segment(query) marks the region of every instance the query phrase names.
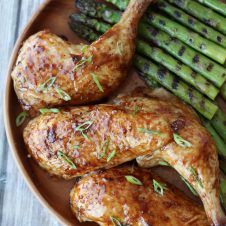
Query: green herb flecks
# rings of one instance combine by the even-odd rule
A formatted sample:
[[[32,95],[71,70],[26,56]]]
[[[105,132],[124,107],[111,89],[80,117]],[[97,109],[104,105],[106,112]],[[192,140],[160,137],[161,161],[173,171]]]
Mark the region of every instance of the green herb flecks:
[[[72,169],[76,169],[77,168],[73,161],[61,151],[57,151],[59,152],[57,153],[59,158],[61,158],[66,164],[67,162],[68,166],[69,164]]]
[[[191,143],[185,140],[180,136],[178,134],[174,133],[173,136],[175,142],[179,145],[183,147],[190,147],[193,145]]]
[[[164,166],[170,166],[170,164],[168,162],[164,161],[159,161],[159,165]]]
[[[41,114],[50,113],[58,113],[61,111],[59,109],[55,108],[47,109],[49,108],[41,108],[43,109],[39,109],[39,110]]]
[[[101,92],[104,92],[103,88],[100,83],[98,79],[96,74],[95,73],[91,73],[93,79],[98,88]]]
[[[25,120],[28,115],[28,113],[26,112],[22,112],[17,116],[16,121],[16,126],[18,127],[22,125],[23,124]]]
[[[110,219],[114,226],[123,226],[123,224],[121,224],[120,220],[117,218],[110,216]]]
[[[112,160],[112,157],[113,159],[116,153],[116,149],[114,149],[109,155],[107,159],[107,163],[108,162]]]
[[[135,106],[133,112],[132,113],[133,117],[135,117],[139,110],[139,107],[137,106]]]
[[[138,185],[141,186],[144,184],[138,179],[133,176],[128,175],[124,177],[126,178],[126,180],[132,184]]]
[[[47,90],[52,87],[56,80],[56,77],[52,77],[50,78],[45,82],[39,86],[36,90],[38,92],[44,91]]]
[[[88,45],[84,45],[81,49],[82,54],[84,54],[88,48],[89,46]]]
[[[193,187],[184,177],[180,176],[182,180],[187,186],[192,193],[193,195],[198,196],[198,195],[194,188]]]
[[[118,41],[117,44],[117,51],[119,55],[122,55],[124,51],[124,47],[122,42],[120,41]]]
[[[138,131],[143,133],[152,134],[156,134],[160,135],[162,133],[160,132],[149,129],[143,128],[138,128]]]
[[[89,139],[85,132],[90,128],[93,123],[93,121],[87,121],[77,127],[76,128],[75,130],[81,132],[81,133],[86,140],[90,140]]]
[[[74,72],[84,65],[85,64],[87,63],[91,64],[92,62],[92,56],[91,56],[87,58],[83,57],[82,58],[81,60],[77,62],[73,70]]]
[[[74,145],[73,148],[73,149],[77,150],[75,149],[79,149],[80,146],[78,145]]]
[[[66,101],[70,101],[71,99],[70,95],[60,88],[56,88],[57,93],[59,94],[62,99]]]
[[[199,177],[197,171],[194,167],[191,167],[190,170],[191,173],[198,184],[203,188],[203,185],[200,178]]]
[[[153,183],[154,191],[162,196],[164,195],[164,190],[166,190],[167,189],[166,184],[161,183],[153,179]]]
[[[100,149],[100,153],[98,153],[98,159],[99,159],[103,158],[106,154],[107,153],[110,141],[108,138],[107,140],[105,140]]]

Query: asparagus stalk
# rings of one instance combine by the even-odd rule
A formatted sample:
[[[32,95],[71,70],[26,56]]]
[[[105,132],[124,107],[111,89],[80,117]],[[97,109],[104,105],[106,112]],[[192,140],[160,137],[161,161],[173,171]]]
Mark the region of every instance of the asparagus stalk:
[[[149,80],[149,78],[153,78],[156,80],[163,86],[172,92],[177,96],[182,99],[187,103],[191,105],[199,112],[207,118],[210,120],[215,113],[217,109],[217,106],[215,105],[203,96],[197,91],[188,86],[187,84],[181,81],[163,67],[162,66],[158,66],[152,62],[138,55],[136,55],[134,59],[134,64],[137,68],[140,71],[146,75],[146,79]]]
[[[222,14],[225,16],[226,16],[226,2],[224,2],[221,0],[198,0],[199,2],[204,4],[209,7]]]
[[[77,8],[83,13],[92,17],[97,18],[103,18],[104,21],[111,23],[116,23],[120,20],[121,16],[122,13],[120,11],[114,10],[106,5],[106,4],[101,3],[91,0],[85,0],[87,1],[81,0],[76,0],[75,3]]]
[[[190,28],[203,36],[208,39],[226,48],[226,37],[222,34],[211,27],[201,22],[200,21],[174,6],[170,4],[163,0],[158,0],[157,2],[159,10],[160,9],[179,22]]]
[[[145,21],[158,28],[166,32],[173,37],[177,38],[198,51],[218,62],[221,64],[224,64],[226,60],[226,49],[204,38],[198,34],[194,32],[193,32],[182,25],[160,14],[151,12],[145,17]]]
[[[104,1],[109,2],[115,5],[121,10],[125,10],[128,5],[130,0],[106,0]]]
[[[226,81],[221,88],[220,92],[222,96],[224,99],[225,101],[226,99]]]
[[[144,23],[141,23],[138,30],[139,31],[139,35],[150,41],[154,42],[158,46],[164,49],[172,55],[181,61],[189,66],[194,70],[201,74],[210,81],[214,83],[218,87],[222,86],[226,78],[226,69],[203,55],[199,54],[193,49],[176,39],[172,39],[168,34],[157,29],[151,27],[151,26]],[[96,12],[99,6],[96,2],[86,1],[86,7],[80,7],[81,12],[91,16],[94,14],[89,11]],[[102,19],[112,24],[119,22],[111,18],[117,18],[117,13],[115,17],[114,15],[117,12],[114,10],[110,11],[109,7],[108,9],[109,18],[105,15],[104,17],[99,14],[101,13],[95,13],[94,17]],[[96,4],[95,9],[93,9],[94,3]],[[113,2],[121,2],[116,0]],[[90,3],[90,11],[88,6]],[[114,0],[108,0],[112,2]],[[85,1],[80,0],[81,2]],[[77,0],[78,4],[79,0]]]
[[[211,121],[212,126],[215,128],[218,133],[222,138],[224,141],[225,143],[226,141],[226,114],[220,109],[218,109],[218,110],[214,116]]]
[[[225,159],[221,159],[221,157],[219,160],[220,168],[225,175],[226,175],[226,164]]]
[[[226,179],[222,177],[220,179],[220,197],[223,208],[226,209]]]
[[[226,19],[225,17],[220,15],[212,10],[193,0],[167,0],[171,3],[173,3],[175,4],[190,14],[204,22],[204,23],[213,27],[218,30],[224,34],[226,34]]]
[[[191,68],[182,63],[176,60],[168,54],[163,51],[159,48],[153,47],[144,42],[144,41],[137,39],[136,43],[137,47],[137,51],[142,54],[165,66],[168,69],[176,74],[184,80],[186,81],[201,92],[202,93],[206,95],[212,99],[216,99],[215,98],[218,93],[218,89],[217,89],[203,77],[199,74],[190,69]],[[81,22],[94,29],[99,32],[103,33],[107,31],[110,27],[110,25],[99,21],[95,19],[91,19],[83,14],[73,14],[71,17],[71,23]]]
[[[209,121],[203,118],[202,119],[203,124],[209,132],[213,138],[213,139],[215,142],[218,152],[218,154],[224,157],[226,157],[226,145],[224,141],[222,139],[218,134]]]

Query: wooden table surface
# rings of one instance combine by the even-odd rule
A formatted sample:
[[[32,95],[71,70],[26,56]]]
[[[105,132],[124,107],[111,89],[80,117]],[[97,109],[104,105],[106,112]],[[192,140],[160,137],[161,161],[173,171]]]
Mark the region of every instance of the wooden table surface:
[[[60,224],[54,218],[36,199],[28,188],[19,172],[13,159],[8,145],[4,127],[3,116],[3,112],[1,108],[0,115],[0,226],[59,226]],[[10,55],[15,42],[18,36],[31,16],[37,8],[44,0],[0,0],[0,82],[0,90],[1,88],[0,97],[0,106],[2,109],[3,103],[3,99],[6,74]]]

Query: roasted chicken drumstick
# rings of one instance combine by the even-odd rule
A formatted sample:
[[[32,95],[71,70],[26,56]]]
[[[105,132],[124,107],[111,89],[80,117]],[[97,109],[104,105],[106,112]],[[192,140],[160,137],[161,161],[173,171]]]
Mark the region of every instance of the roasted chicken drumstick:
[[[154,113],[166,118],[170,124],[174,133],[180,135],[176,139],[160,149],[150,153],[149,155],[137,157],[137,161],[139,166],[147,168],[157,165],[163,160],[170,164],[174,168],[195,188],[203,202],[209,221],[214,225],[226,225],[226,219],[220,204],[219,191],[219,169],[216,148],[213,140],[205,128],[201,126],[197,117],[193,110],[163,89],[155,89],[152,91],[143,88],[134,91],[133,97],[129,96],[120,97],[115,101],[117,105],[125,107],[127,109],[134,109],[135,106],[141,110],[139,111]],[[174,141],[178,138],[178,142],[182,142],[182,146]]]
[[[72,210],[76,216],[81,222],[88,221],[93,221],[102,226],[117,225],[142,226],[209,226],[204,210],[201,207],[184,196],[185,195],[175,188],[164,182],[158,177],[154,176],[151,172],[146,171],[139,168],[133,168],[129,166],[124,167],[115,168],[102,172],[95,172],[85,176],[75,185],[71,192],[71,197],[70,201]],[[139,185],[133,184],[127,181],[128,175],[131,179],[131,176],[139,180]]]
[[[103,35],[95,42],[79,51],[77,46],[65,41],[57,36],[47,31],[42,31],[30,37],[23,45],[21,49],[15,66],[12,75],[15,90],[20,102],[25,110],[29,110],[32,115],[41,108],[66,105],[66,104],[75,105],[79,105],[99,100],[109,95],[112,91],[116,89],[126,76],[135,50],[135,45],[134,41],[137,31],[137,27],[139,20],[152,0],[132,0],[119,23],[113,27]]]

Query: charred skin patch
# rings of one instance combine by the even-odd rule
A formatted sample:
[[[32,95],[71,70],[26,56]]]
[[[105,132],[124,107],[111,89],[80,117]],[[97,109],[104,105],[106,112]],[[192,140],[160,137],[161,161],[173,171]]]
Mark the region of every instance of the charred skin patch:
[[[159,31],[153,28],[149,29],[150,32],[153,37],[156,37],[158,35]]]
[[[222,37],[221,36],[217,36],[217,40],[220,44],[222,41]]]
[[[185,121],[182,119],[178,119],[171,124],[171,129],[172,127],[173,132],[177,133],[185,127]]]
[[[213,69],[214,65],[211,63],[210,63],[207,68],[208,71],[211,71]]]
[[[195,22],[194,18],[190,17],[188,19],[188,23],[193,26],[194,26]]]
[[[199,59],[200,60],[198,55],[196,54],[193,59],[193,61],[192,59],[193,63],[199,63]]]
[[[144,63],[144,66],[143,67],[145,72],[148,72],[150,68],[150,65],[148,63]]]
[[[184,52],[185,52],[186,48],[185,46],[182,46],[179,51],[178,54],[179,56],[183,56]]]
[[[179,80],[176,76],[173,80],[172,87],[172,89],[177,90],[177,88],[178,90]]]
[[[188,96],[191,102],[193,101],[193,91],[190,87],[188,90]]]
[[[160,25],[165,26],[166,25],[165,21],[160,19],[159,22]]]
[[[175,16],[179,18],[181,17],[181,13],[179,11],[175,10],[174,13]]]
[[[157,73],[158,76],[160,80],[163,80],[167,72],[168,71],[164,68],[160,68]]]
[[[205,27],[204,29],[203,27],[202,32],[204,35],[208,35],[208,31]]]

